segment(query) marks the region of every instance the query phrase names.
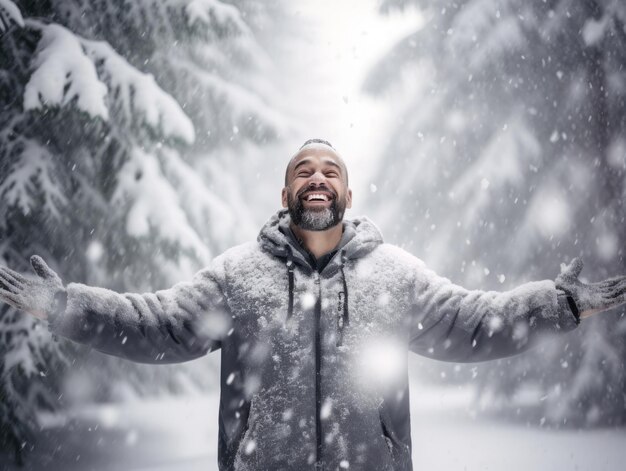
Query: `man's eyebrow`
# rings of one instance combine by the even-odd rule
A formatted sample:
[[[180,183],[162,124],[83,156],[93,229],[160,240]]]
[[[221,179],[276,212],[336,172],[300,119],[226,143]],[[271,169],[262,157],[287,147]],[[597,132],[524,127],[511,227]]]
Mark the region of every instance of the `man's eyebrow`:
[[[304,165],[308,163],[310,163],[311,160],[309,159],[303,159],[295,165],[293,171],[295,172],[296,169],[302,165]]]
[[[340,165],[333,160],[327,159],[329,160],[324,160],[324,163],[326,163],[336,167],[340,170],[342,169]]]
[[[297,168],[301,166],[311,162],[311,159],[307,158],[305,158],[299,162],[295,165],[293,170],[294,172],[298,169]],[[323,162],[330,165],[337,167],[340,171],[342,169],[340,165],[333,160],[329,159],[324,159]]]

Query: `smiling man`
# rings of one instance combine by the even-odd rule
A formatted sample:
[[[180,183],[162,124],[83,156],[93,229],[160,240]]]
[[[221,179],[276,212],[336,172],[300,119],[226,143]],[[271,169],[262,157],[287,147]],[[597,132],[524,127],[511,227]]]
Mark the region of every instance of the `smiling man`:
[[[343,228],[341,223],[346,209],[352,207],[352,192],[348,187],[348,172],[343,160],[327,140],[314,139],[306,142],[292,158],[287,166],[285,174],[285,186],[282,191],[282,206],[288,209],[291,220],[289,228],[292,233],[311,254],[314,260],[324,255],[333,254],[342,236]]]
[[[461,362],[490,360],[518,354],[536,345],[545,334],[562,334],[577,328],[581,319],[626,302],[626,276],[589,284],[578,281],[583,262],[576,257],[554,280],[532,281],[506,292],[468,290],[431,271],[420,259],[397,247],[384,243],[377,227],[365,216],[348,220],[343,215],[352,202],[346,165],[330,143],[317,139],[307,141],[288,163],[282,195],[282,207],[262,228],[257,240],[231,248],[188,281],[154,293],[120,293],[75,283],[64,284],[38,255],[30,259],[37,277],[30,277],[0,266],[0,300],[48,321],[49,331],[109,354],[148,364],[190,361],[218,348],[221,352],[221,392],[219,416],[219,470],[412,470],[407,355],[410,351],[436,359]]]
[[[347,208],[351,207],[352,192],[348,187],[348,176],[347,169],[343,160],[327,142],[322,140],[311,140],[306,142],[288,164],[285,175],[285,187],[282,191],[282,199],[283,207],[288,207],[294,227],[309,231],[337,230]]]

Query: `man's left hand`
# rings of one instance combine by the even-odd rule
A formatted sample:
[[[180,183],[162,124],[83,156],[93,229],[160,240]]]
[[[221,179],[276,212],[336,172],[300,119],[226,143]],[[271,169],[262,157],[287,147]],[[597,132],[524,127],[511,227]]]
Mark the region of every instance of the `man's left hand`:
[[[583,267],[583,263],[581,258],[577,257],[571,261],[569,265],[562,264],[560,273],[555,280],[556,288],[563,291],[574,300],[579,311],[581,319],[589,317],[595,314],[618,306],[626,302],[626,276],[619,276],[595,283],[584,284],[578,279]]]

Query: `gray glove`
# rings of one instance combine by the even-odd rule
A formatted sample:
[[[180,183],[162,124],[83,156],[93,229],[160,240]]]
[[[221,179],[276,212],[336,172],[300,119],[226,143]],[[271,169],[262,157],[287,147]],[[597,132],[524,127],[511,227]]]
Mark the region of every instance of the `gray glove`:
[[[33,255],[30,260],[33,269],[38,277],[26,277],[8,268],[0,266],[0,300],[5,302],[16,308],[30,313],[42,319],[47,319],[50,313],[65,309],[66,293],[61,278],[51,269],[47,265],[41,257]]]
[[[577,279],[582,270],[583,266],[582,258],[576,257],[567,266],[562,264],[560,273],[555,280],[556,289],[562,292],[567,296],[570,307],[577,317],[587,317],[593,313],[603,311],[618,306],[626,301],[626,276],[620,276],[608,279],[604,281],[594,283],[586,284]],[[588,315],[583,315],[586,311]]]

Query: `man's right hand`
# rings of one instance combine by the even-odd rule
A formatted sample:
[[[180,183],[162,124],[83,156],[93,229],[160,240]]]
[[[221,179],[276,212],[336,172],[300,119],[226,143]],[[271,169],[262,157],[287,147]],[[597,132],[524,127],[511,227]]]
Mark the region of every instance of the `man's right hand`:
[[[0,266],[0,300],[5,302],[16,308],[27,312],[39,318],[46,320],[50,312],[57,309],[59,301],[66,293],[61,279],[44,261],[40,256],[33,255],[30,260],[33,269],[38,277],[27,277],[6,267]]]

